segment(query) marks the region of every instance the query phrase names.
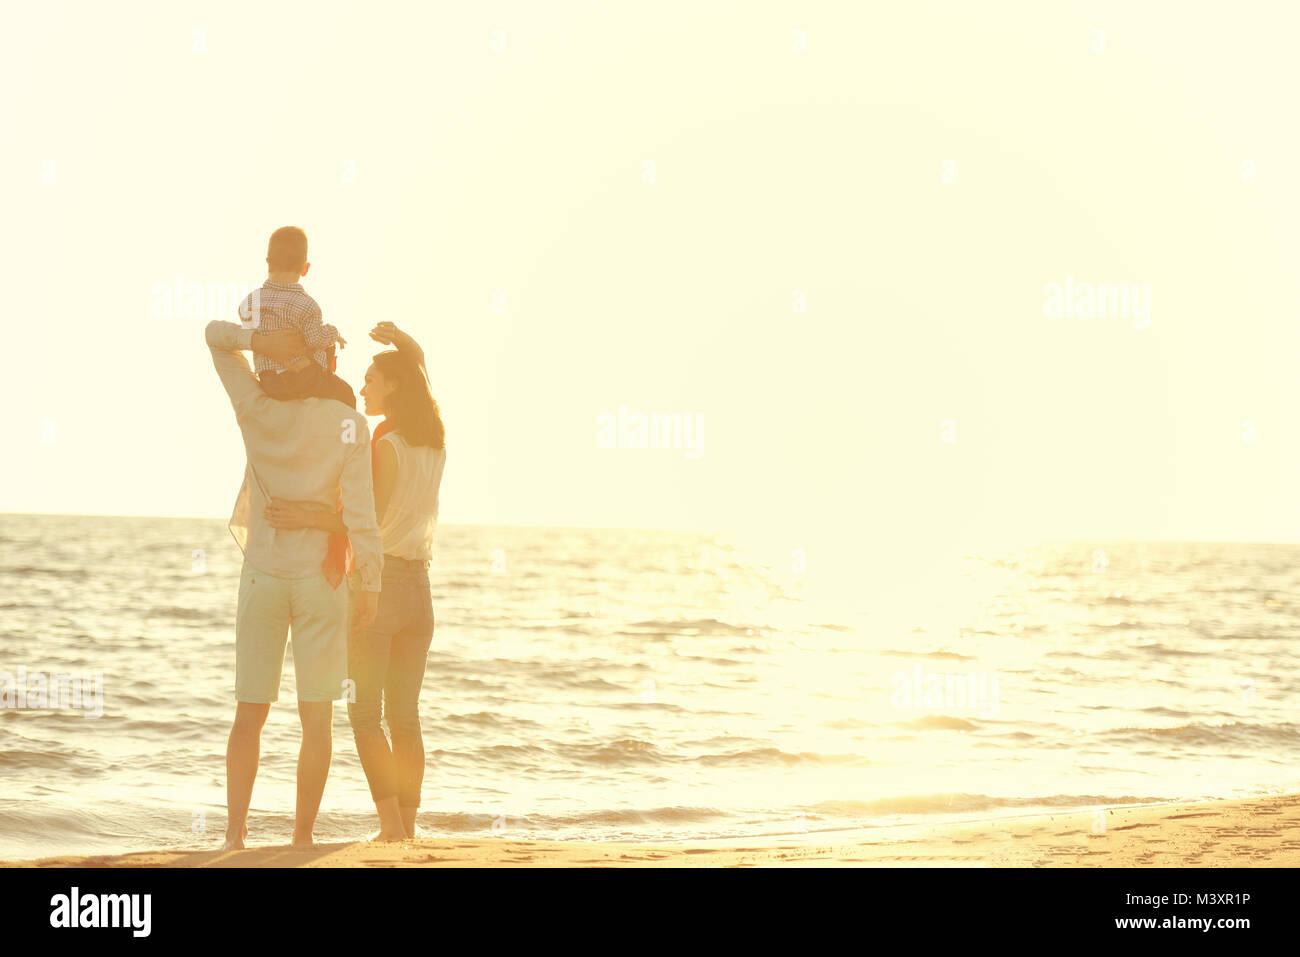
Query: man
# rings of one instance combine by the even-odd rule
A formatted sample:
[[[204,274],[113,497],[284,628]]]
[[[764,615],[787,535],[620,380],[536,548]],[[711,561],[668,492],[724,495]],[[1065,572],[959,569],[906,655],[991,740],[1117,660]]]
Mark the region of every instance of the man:
[[[356,560],[361,589],[353,611],[353,628],[368,628],[376,614],[382,574],[382,551],[373,498],[368,428],[362,415],[333,398],[273,399],[263,392],[241,350],[253,350],[286,364],[307,351],[300,332],[259,333],[230,322],[212,321],[204,333],[216,369],[230,397],[248,455],[245,477],[229,526],[244,555],[236,619],[236,713],[227,749],[228,820],[225,849],[243,849],[247,835],[246,819],[259,760],[261,731],[272,703],[277,699],[288,633],[291,629],[301,733],[293,846],[313,846],[312,834],[331,760],[332,702],[341,696],[347,675],[348,587],[326,577],[328,534],[317,529],[275,530],[263,515],[272,498],[311,502],[332,510],[341,506]]]

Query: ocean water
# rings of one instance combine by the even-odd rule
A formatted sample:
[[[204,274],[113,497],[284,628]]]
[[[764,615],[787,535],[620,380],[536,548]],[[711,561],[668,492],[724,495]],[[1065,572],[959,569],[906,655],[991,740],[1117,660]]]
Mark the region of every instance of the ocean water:
[[[1113,542],[1046,543],[1012,552],[967,555],[918,581],[821,593],[814,556],[703,533],[445,526],[438,531],[432,581],[437,622],[421,703],[428,766],[418,828],[426,836],[668,840],[802,832],[1300,790],[1295,710],[1300,698],[1300,662],[1295,643],[1300,548],[1281,545]],[[221,520],[0,515],[0,673],[11,696],[0,710],[0,858],[217,845],[224,829],[225,742],[233,712],[233,620],[240,556]],[[291,656],[265,731],[249,823],[251,843],[287,842],[291,831],[298,732]],[[342,705],[337,705],[334,760],[316,832],[322,842],[362,838],[377,827]],[[30,692],[34,675],[100,676],[103,698],[74,707],[19,707],[14,686],[21,671]]]

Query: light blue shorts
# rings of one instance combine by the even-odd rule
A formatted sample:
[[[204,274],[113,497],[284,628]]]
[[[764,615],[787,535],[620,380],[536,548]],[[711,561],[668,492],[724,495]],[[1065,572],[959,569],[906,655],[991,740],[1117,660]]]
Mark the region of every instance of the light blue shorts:
[[[268,703],[277,701],[288,637],[291,630],[297,699],[306,702],[335,701],[342,696],[347,675],[347,639],[348,587],[332,588],[322,574],[308,579],[280,579],[261,572],[245,562],[241,573],[236,620],[236,699],[241,702]]]

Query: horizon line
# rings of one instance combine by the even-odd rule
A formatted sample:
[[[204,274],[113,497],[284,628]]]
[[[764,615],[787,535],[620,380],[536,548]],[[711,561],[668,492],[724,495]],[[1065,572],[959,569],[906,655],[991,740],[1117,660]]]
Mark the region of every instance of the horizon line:
[[[439,522],[437,527],[488,528],[519,528],[669,532],[711,535],[742,535],[746,533],[732,529],[671,526],[616,526],[574,523],[558,524],[551,522]],[[1034,540],[1034,544],[1103,542],[1155,544],[1230,544],[1253,545],[1300,545],[1300,540],[1272,539],[1209,538],[1197,537],[1175,538],[1136,538],[1112,536],[1085,537],[1075,536],[1047,536]],[[141,519],[180,519],[228,522],[228,517],[207,515],[193,515],[134,513],[105,513],[0,511],[0,518],[11,516],[42,517]],[[968,546],[978,550],[978,546]]]
[[[439,520],[437,527],[495,528],[536,528],[629,531],[653,531],[686,532],[700,534],[731,534],[727,529],[709,529],[672,526],[616,526],[585,524],[559,524],[544,522],[446,522]],[[177,514],[57,512],[31,511],[0,511],[0,518],[13,516],[37,517],[179,519],[228,522],[230,516]]]

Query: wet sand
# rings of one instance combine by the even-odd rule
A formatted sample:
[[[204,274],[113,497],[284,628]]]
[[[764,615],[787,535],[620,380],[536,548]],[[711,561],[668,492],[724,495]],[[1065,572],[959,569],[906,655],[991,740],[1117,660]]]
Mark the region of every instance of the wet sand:
[[[1300,866],[1300,794],[1249,799],[1036,815],[933,826],[917,826],[674,843],[524,841],[508,837],[419,839],[391,844],[364,842],[324,844],[308,849],[250,844],[247,850],[156,850],[117,855],[63,856],[37,860],[0,862],[0,866],[17,867],[679,867],[870,866],[901,867],[1133,867]]]

